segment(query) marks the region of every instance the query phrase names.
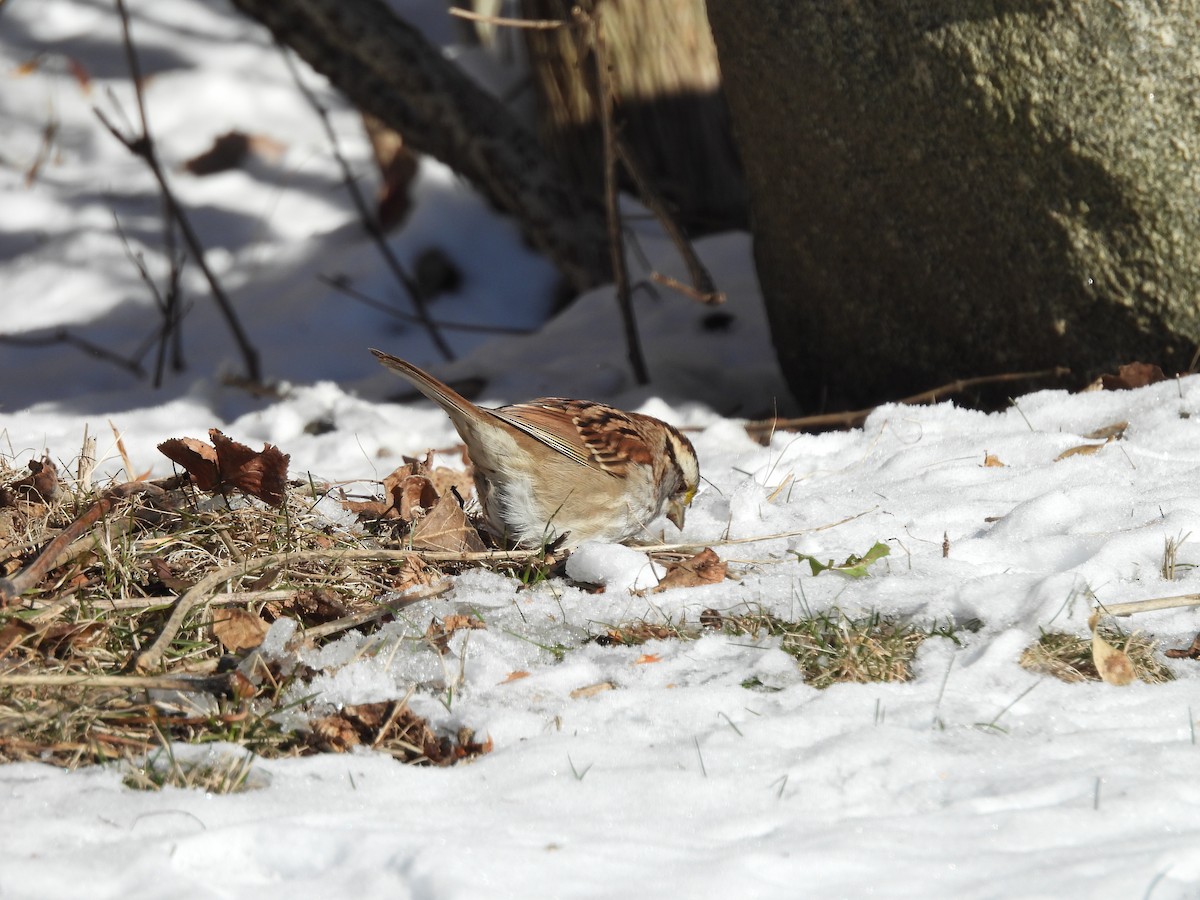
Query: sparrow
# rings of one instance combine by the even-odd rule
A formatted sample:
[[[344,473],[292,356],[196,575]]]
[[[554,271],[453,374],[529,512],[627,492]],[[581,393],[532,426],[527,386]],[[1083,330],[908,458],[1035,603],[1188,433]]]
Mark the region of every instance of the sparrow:
[[[682,530],[686,510],[695,496],[700,478],[697,458],[691,442],[674,427],[651,416],[623,411],[595,401],[547,397],[494,409],[477,406],[422,369],[377,349],[370,350],[382,364],[405,379],[446,412],[464,442],[473,465],[476,493],[489,529],[499,537],[519,546],[546,546],[564,536],[563,546],[570,548],[588,540],[623,543],[648,534],[648,527],[663,512],[676,527]]]

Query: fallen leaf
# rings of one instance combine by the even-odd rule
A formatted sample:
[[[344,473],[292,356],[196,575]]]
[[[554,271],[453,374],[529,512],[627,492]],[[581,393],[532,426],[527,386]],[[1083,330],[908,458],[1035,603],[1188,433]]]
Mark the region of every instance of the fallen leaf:
[[[194,582],[184,579],[178,578],[167,561],[159,555],[150,556],[148,560],[155,577],[165,590],[177,593],[183,593],[192,586]]]
[[[209,149],[185,162],[184,169],[193,175],[206,176],[239,167],[249,153],[251,144],[249,136],[239,131],[230,131],[215,138]]]
[[[217,429],[209,429],[211,447],[198,440],[190,438],[171,439],[158,444],[159,451],[185,469],[200,490],[208,492],[218,491],[223,492],[235,488],[272,506],[279,507],[283,502],[290,457],[271,444],[265,444],[262,451],[256,451],[227,437]]]
[[[1167,377],[1158,365],[1139,362],[1135,362],[1120,366],[1117,375],[1105,374],[1100,376],[1098,382],[1103,390],[1127,390],[1141,387],[1167,380]]]
[[[1069,448],[1056,456],[1054,461],[1059,461],[1074,456],[1083,456],[1096,454],[1095,453],[1106,444],[1095,444],[1081,445]]]
[[[402,701],[381,701],[347,706],[335,714],[310,722],[310,741],[317,749],[329,752],[345,752],[361,745],[381,749],[402,760],[446,765],[468,756],[477,755],[492,749],[490,740],[484,744],[457,745],[450,739],[440,740],[424,718],[416,714]]]
[[[67,56],[67,62],[68,68],[71,74],[81,89],[85,96],[90,94],[91,86],[91,77],[89,72],[82,62],[78,59],[72,56]]]
[[[360,517],[371,519],[385,518],[389,512],[393,512],[394,508],[391,502],[383,500],[373,500],[359,501],[342,498],[339,501],[344,508]]]
[[[655,639],[664,640],[679,636],[678,630],[665,625],[651,623],[644,621],[638,621],[630,624],[609,628],[606,634],[596,638],[597,643],[606,646],[616,645],[625,646],[635,646]]]
[[[984,467],[1006,467],[1006,465],[996,456],[985,451],[985,458],[983,464]]]
[[[402,592],[414,586],[431,584],[436,574],[429,569],[416,556],[409,556],[398,566],[390,567],[388,571],[390,576],[388,584],[390,589],[397,592]]]
[[[377,210],[377,217],[381,227],[386,231],[398,225],[406,218],[411,205],[411,185],[417,173],[418,167],[417,157],[406,147],[401,135],[374,116],[364,112],[363,122],[372,146],[381,177]]]
[[[410,478],[417,477],[424,479],[424,483],[431,486],[431,491],[425,491],[416,504],[425,509],[431,508],[438,498],[457,491],[458,495],[465,499],[473,489],[473,474],[469,471],[431,466],[433,454],[431,450],[422,460],[405,457],[404,463],[383,479],[385,499],[390,499],[401,519],[409,522],[413,518],[403,504],[404,494],[403,487]],[[415,499],[410,493],[409,502]]]
[[[429,478],[423,475],[409,475],[392,488],[393,507],[397,509],[402,521],[411,522],[423,515],[437,504],[439,495]]]
[[[1163,654],[1169,658],[1182,659],[1200,659],[1200,634],[1197,634],[1188,648],[1182,649],[1174,648],[1165,650]],[[4,642],[0,639],[0,646]]]
[[[26,642],[28,638],[36,633],[36,627],[16,618],[11,618],[0,627],[0,658],[7,655],[18,646]],[[36,643],[30,640],[29,645]]]
[[[443,654],[447,652],[450,637],[457,631],[486,629],[485,623],[473,615],[451,614],[441,619],[433,618],[425,633],[425,638],[438,652]]]
[[[662,661],[662,657],[658,654],[652,654],[648,653],[640,656],[634,661],[634,665],[640,665],[657,663]]]
[[[213,614],[212,632],[214,636],[228,652],[237,653],[256,648],[261,644],[267,633],[269,626],[261,617],[246,610],[236,609],[216,609]]]
[[[37,644],[39,649],[46,654],[61,658],[66,653],[72,652],[95,644],[108,633],[108,628],[104,623],[96,621],[77,623],[52,623],[39,632]]]
[[[666,574],[652,592],[660,592],[674,588],[695,586],[719,583],[724,580],[727,572],[727,566],[710,547],[690,558],[670,566]]]
[[[1136,672],[1133,662],[1123,650],[1119,650],[1099,635],[1097,628],[1099,615],[1094,612],[1088,621],[1092,632],[1092,653],[1094,663],[1101,678],[1107,683],[1117,686],[1126,686],[1136,679]]]
[[[500,682],[497,684],[505,684],[514,682],[531,676],[530,671],[520,670],[516,670],[511,672]]]
[[[362,743],[355,726],[341,713],[311,721],[309,724],[311,735],[310,741],[319,749],[326,752],[345,752]]]
[[[30,460],[27,464],[29,474],[9,484],[5,493],[7,503],[11,503],[13,498],[29,501],[52,502],[60,496],[61,490],[56,467],[47,455],[40,460]]]
[[[165,441],[157,445],[157,449],[174,462],[184,468],[198,489],[207,492],[215,491],[221,483],[215,448],[198,439],[188,438],[178,438]]]
[[[1129,425],[1128,421],[1120,421],[1097,429],[1081,436],[1090,440],[1118,440],[1122,438]]]
[[[349,614],[349,608],[342,603],[340,597],[333,590],[326,588],[315,588],[297,592],[281,600],[271,601],[265,604],[265,609],[272,619],[287,617],[298,619],[306,625],[320,624],[341,618]]]
[[[699,620],[701,626],[707,629],[714,630],[722,630],[724,623],[722,614],[717,609],[707,608],[700,613]]]
[[[615,689],[616,686],[612,682],[604,681],[576,689],[570,692],[569,696],[573,699],[578,699],[591,697],[606,691]]]
[[[452,495],[446,495],[441,497],[428,514],[415,523],[411,532],[411,540],[413,548],[456,552],[479,552],[486,549],[477,531],[469,523],[461,507]]]

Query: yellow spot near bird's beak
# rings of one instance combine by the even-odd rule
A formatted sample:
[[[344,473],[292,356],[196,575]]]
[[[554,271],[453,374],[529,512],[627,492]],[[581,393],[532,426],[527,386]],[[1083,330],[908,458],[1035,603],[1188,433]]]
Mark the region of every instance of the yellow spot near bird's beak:
[[[682,530],[684,526],[685,516],[687,506],[692,502],[695,494],[695,489],[690,489],[682,499],[671,499],[668,505],[666,516],[678,529]]]

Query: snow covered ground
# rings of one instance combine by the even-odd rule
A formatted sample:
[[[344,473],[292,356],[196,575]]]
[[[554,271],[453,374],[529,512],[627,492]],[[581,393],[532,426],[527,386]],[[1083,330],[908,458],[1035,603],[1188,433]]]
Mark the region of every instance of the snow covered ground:
[[[655,384],[637,389],[629,377],[610,291],[584,298],[535,337],[452,336],[462,359],[442,366],[421,332],[333,292],[317,276],[342,277],[383,300],[395,295],[384,266],[358,228],[322,130],[263,33],[218,3],[164,0],[133,4],[151,125],[175,187],[195,220],[270,378],[287,382],[282,399],[259,399],[220,381],[239,361],[194,266],[184,276],[191,309],[183,328],[187,367],[159,388],[68,346],[0,347],[0,441],[19,462],[47,451],[69,469],[86,429],[98,437],[108,474],[121,467],[108,423],[119,429],[136,468],[170,471],[155,443],[217,427],[245,443],[274,442],[292,455],[292,469],[331,479],[379,479],[405,454],[458,442],[446,418],[428,404],[387,402],[404,388],[365,352],[376,345],[451,377],[486,377],[483,403],[552,394],[601,398],[690,427],[706,479],[684,535],[704,542],[803,533],[717,548],[736,579],[638,597],[616,584],[595,595],[553,580],[526,591],[500,575],[472,572],[389,628],[423,628],[432,614],[477,610],[489,627],[453,638],[465,683],[449,705],[438,689],[445,674],[428,653],[383,654],[335,668],[321,686],[330,705],[400,697],[415,683],[414,709],[442,726],[466,725],[494,740],[494,751],[468,766],[417,770],[368,753],[258,763],[262,789],[231,796],[128,790],[115,770],[62,771],[29,763],[0,767],[0,897],[618,897],[1200,897],[1196,662],[1171,661],[1177,680],[1157,685],[1068,684],[1021,669],[1017,657],[1046,629],[1086,635],[1092,596],[1107,603],[1197,591],[1200,524],[1200,378],[1187,378],[1129,392],[1027,394],[997,415],[939,406],[881,408],[857,431],[750,441],[738,420],[789,402],[773,362],[745,235],[714,236],[699,247],[730,299],[728,328],[705,327],[711,311],[669,294],[637,301]],[[164,273],[157,196],[146,170],[98,124],[90,106],[134,116],[115,15],[106,2],[9,0],[1,9],[0,334],[37,337],[60,327],[118,353],[131,354],[155,328],[153,301],[126,256],[112,214],[158,278]],[[715,635],[622,648],[582,641],[599,624],[761,608],[786,618],[833,608],[958,624],[957,638],[925,641],[911,683],[809,687],[775,640]],[[531,326],[548,314],[554,274],[450,172],[423,164],[414,215],[392,242],[403,261],[437,246],[463,268],[463,285],[433,305],[440,319]],[[280,142],[279,156],[205,179],[179,167],[232,128]],[[812,573],[798,553],[841,560],[880,541],[892,549],[866,579]],[[369,180],[369,150],[355,114],[312,78],[332,112],[344,153]],[[1131,623],[1172,646],[1187,646],[1200,626],[1189,609],[1141,615]],[[1055,458],[1114,421],[1128,421],[1125,437],[1089,455]],[[644,227],[643,246],[663,270],[682,275],[666,243]],[[620,581],[630,557],[610,549],[592,564]],[[1180,542],[1176,580],[1160,573],[1165,540]],[[27,179],[51,122],[57,127],[41,168]],[[358,646],[353,636],[326,652],[350,660]],[[561,661],[539,645],[566,645]]]

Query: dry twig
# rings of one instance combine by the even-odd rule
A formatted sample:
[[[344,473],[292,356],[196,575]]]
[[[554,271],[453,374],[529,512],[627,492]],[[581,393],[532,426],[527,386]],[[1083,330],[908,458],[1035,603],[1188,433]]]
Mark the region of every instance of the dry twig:
[[[416,316],[443,358],[451,361],[456,357],[430,315],[425,297],[416,281],[410,276],[394,253],[376,217],[371,211],[358,185],[352,170],[343,153],[325,107],[303,81],[289,51],[280,44],[280,50],[294,82],[321,122],[331,147],[334,158],[342,172],[344,185],[354,204],[363,228],[376,247],[392,274],[409,295],[416,311]]]
[[[97,107],[93,112],[109,132],[135,156],[144,161],[158,183],[163,200],[170,217],[176,222],[192,256],[208,283],[214,299],[236,342],[246,368],[247,377],[253,381],[261,381],[261,372],[258,352],[245,333],[229,298],[207,263],[204,247],[169,185],[149,129],[143,90],[143,79],[139,60],[131,36],[129,15],[124,0],[115,0],[122,27],[123,43],[138,108],[141,129],[140,134],[126,135]],[[174,317],[178,313],[168,316],[168,326],[177,321]]]
[[[148,482],[128,482],[106,490],[102,496],[46,546],[38,556],[10,578],[0,578],[0,609],[8,605],[26,591],[37,585],[49,572],[93,548],[94,541],[79,541],[96,523],[109,514],[120,501],[140,493],[153,493],[160,496],[164,493],[164,485]]]
[[[760,438],[778,430],[800,430],[810,428],[852,428],[860,425],[880,406],[874,406],[865,409],[792,418],[778,418],[749,422],[744,426],[751,437]],[[1045,378],[1064,378],[1071,374],[1070,369],[1061,366],[1050,369],[1029,372],[1009,373],[961,379],[893,402],[900,405],[914,405],[936,402],[946,396],[979,386]]]
[[[271,567],[282,567],[307,562],[322,562],[332,564],[345,562],[382,561],[400,561],[423,556],[420,552],[411,550],[363,549],[359,550],[329,549],[328,550],[288,551],[242,561],[215,571],[204,577],[178,598],[168,619],[153,642],[133,657],[128,668],[137,671],[147,671],[159,665],[169,646],[181,629],[186,618],[194,609],[209,604],[214,598],[213,591],[227,581]]]
[[[641,345],[634,312],[622,231],[617,179],[618,152],[613,119],[615,98],[609,67],[609,61],[600,20],[600,3],[594,3],[590,12],[578,6],[572,11],[583,26],[583,33],[592,53],[595,69],[595,106],[599,113],[603,145],[605,205],[611,258],[618,303],[624,328],[628,356],[637,384],[649,384],[649,373]]]

